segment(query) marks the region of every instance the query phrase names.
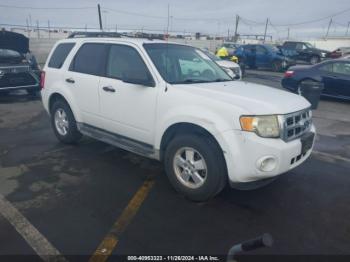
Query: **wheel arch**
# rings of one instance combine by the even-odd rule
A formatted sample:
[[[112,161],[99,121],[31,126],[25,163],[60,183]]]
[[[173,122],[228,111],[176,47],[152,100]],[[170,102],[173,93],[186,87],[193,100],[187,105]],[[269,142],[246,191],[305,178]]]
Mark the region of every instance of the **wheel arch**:
[[[51,94],[48,100],[48,110],[50,115],[51,115],[52,107],[55,102],[59,100],[62,100],[67,103],[69,107],[70,107],[74,117],[78,122],[80,120],[79,115],[76,114],[77,110],[75,110],[75,109],[69,101],[63,94],[56,92],[55,92]]]
[[[216,138],[209,130],[197,124],[190,123],[186,122],[180,122],[170,125],[164,132],[160,141],[159,154],[160,152],[160,160],[162,160],[164,156],[164,153],[168,144],[176,135],[183,134],[194,134],[203,136],[208,138],[212,140],[222,153],[223,158],[224,156],[223,151],[218,140]]]

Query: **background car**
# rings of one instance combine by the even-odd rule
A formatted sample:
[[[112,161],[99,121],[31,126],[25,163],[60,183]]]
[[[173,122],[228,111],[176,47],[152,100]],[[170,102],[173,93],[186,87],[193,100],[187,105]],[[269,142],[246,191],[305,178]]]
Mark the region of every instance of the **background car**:
[[[291,91],[296,93],[300,92],[300,87],[303,82],[306,81],[320,82],[324,84],[324,89],[322,95],[326,96],[333,97],[350,100],[350,60],[346,59],[337,59],[335,60],[330,60],[320,63],[316,65],[308,66],[296,66],[292,67],[286,72],[284,77],[282,80],[282,86],[287,89]]]
[[[29,51],[29,39],[21,34],[2,30],[0,33],[0,93],[5,94],[9,93],[11,91],[21,89],[27,90],[28,93],[33,95],[40,91],[39,82],[40,77],[39,76],[40,72],[35,58]]]
[[[216,56],[207,50],[202,50],[206,55],[214,61],[229,74],[232,78],[237,79],[241,79],[243,75],[240,65],[234,62],[226,60],[224,60]]]
[[[274,71],[279,72],[286,69],[290,66],[295,64],[293,60],[286,57],[283,54],[278,48],[272,45],[264,44],[251,44],[247,45],[241,46],[236,50],[235,54],[240,61],[244,61],[245,65],[246,65],[253,69],[260,68],[268,68]]]
[[[315,64],[318,63],[324,59],[329,56],[329,51],[324,50],[316,48],[309,43],[305,42],[286,41],[281,47],[281,51],[282,51],[284,55],[299,62],[306,62],[311,64]]]
[[[328,56],[329,58],[333,58],[333,59],[342,57],[346,55],[349,55],[350,53],[350,47],[341,47],[329,53]]]

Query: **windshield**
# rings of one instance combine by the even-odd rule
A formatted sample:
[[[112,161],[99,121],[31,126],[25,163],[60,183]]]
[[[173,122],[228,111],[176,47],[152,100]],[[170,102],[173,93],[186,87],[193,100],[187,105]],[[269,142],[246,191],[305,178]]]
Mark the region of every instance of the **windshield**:
[[[309,48],[315,48],[309,43],[305,43],[305,45]]]
[[[208,57],[214,61],[221,61],[222,59],[213,54],[208,51],[203,51]]]
[[[266,47],[272,51],[277,53],[281,53],[281,50],[277,47],[273,45],[267,45],[269,44],[265,45]]]
[[[0,49],[0,57],[20,57],[21,55],[16,51],[8,49]]]
[[[204,53],[198,49],[188,46],[184,46],[176,44],[156,43],[158,44],[144,44],[144,47],[159,72],[165,81],[172,84],[180,84],[203,83],[213,82],[232,81],[232,78],[211,59]]]

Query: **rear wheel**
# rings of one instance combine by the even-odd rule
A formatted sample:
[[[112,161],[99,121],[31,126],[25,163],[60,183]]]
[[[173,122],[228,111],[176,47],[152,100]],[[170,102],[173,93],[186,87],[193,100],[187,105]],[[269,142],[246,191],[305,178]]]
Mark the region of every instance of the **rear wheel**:
[[[272,68],[274,72],[281,72],[283,68],[282,62],[278,61],[274,61],[272,64]]]
[[[205,201],[213,197],[221,191],[226,184],[227,176],[225,161],[221,150],[213,139],[206,137],[194,135],[179,135],[172,140],[166,148],[164,162],[166,172],[169,179],[174,188],[188,199],[195,201]]]
[[[57,100],[53,105],[51,111],[51,124],[55,134],[58,139],[62,142],[68,144],[72,144],[78,142],[82,136],[78,130],[76,122],[73,114],[69,106],[66,102],[62,100]]]

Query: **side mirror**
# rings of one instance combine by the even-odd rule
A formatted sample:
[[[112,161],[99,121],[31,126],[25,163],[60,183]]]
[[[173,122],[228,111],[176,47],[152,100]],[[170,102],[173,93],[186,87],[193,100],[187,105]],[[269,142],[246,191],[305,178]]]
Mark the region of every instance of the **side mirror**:
[[[122,80],[123,82],[133,84],[151,87],[155,87],[155,83],[149,72],[142,70],[127,70],[127,71],[123,73]]]

